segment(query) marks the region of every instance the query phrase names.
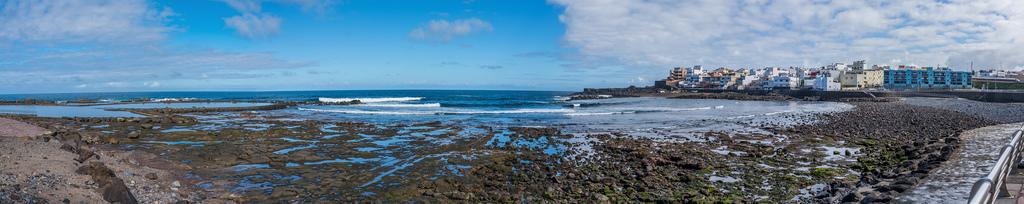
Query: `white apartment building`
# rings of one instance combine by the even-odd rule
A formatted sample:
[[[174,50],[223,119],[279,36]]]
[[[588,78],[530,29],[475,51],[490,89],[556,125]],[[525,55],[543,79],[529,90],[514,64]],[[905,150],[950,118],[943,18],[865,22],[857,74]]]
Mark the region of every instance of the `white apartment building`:
[[[841,72],[837,70],[823,70],[818,73],[815,79],[814,84],[814,89],[821,91],[839,91],[841,88],[840,78]]]
[[[800,78],[787,75],[783,74],[784,75],[780,75],[772,77],[770,89],[797,89],[800,87],[802,80],[801,82]]]

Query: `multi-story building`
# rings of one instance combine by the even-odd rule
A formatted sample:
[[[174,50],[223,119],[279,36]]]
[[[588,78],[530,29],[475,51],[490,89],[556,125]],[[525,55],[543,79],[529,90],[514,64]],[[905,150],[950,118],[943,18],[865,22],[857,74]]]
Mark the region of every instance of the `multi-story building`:
[[[1009,72],[1002,70],[980,70],[976,72],[976,77],[991,77],[996,78],[1007,77],[1007,76]]]
[[[864,70],[867,68],[864,60],[858,60],[860,61],[856,61],[852,64],[851,69],[856,71],[857,70]]]
[[[840,74],[840,79],[841,85],[843,89],[856,89],[875,88],[882,87],[884,80],[885,75],[883,70],[857,69],[855,68],[850,71],[847,71]]]
[[[789,74],[789,70],[777,67],[769,67],[765,68],[765,75],[768,77],[772,77]]]
[[[837,70],[822,70],[817,73],[814,83],[814,90],[825,91],[839,91],[841,88],[840,78],[839,77],[841,72]]]
[[[843,71],[847,70],[847,65],[843,63],[833,63],[835,64],[831,64],[825,67],[826,70],[836,70]]]
[[[697,65],[689,68],[687,68],[687,76],[685,80],[684,80],[687,87],[693,87],[698,86],[702,79],[701,77],[704,73],[703,67],[701,65]]]
[[[972,73],[965,71],[954,71],[948,68],[942,67],[939,68],[927,67],[916,69],[912,67],[906,67],[910,69],[893,69],[884,71],[884,86],[888,89],[967,89],[972,87]]]
[[[666,79],[660,80],[655,81],[655,87],[663,88],[668,89],[681,88],[692,88],[701,87],[703,78],[706,74],[701,65],[690,67],[677,67],[670,70],[669,75]]]
[[[785,74],[775,76],[771,78],[770,85],[769,87],[766,87],[766,89],[778,90],[779,89],[797,89],[800,87],[801,79],[797,77],[790,76]]]
[[[702,88],[714,88],[723,89],[734,85],[738,77],[734,75],[719,75],[717,76],[706,76],[702,77],[702,80],[700,86]]]
[[[656,87],[665,88],[674,88],[679,87],[680,83],[685,81],[687,77],[689,72],[688,68],[677,67],[672,69],[669,73],[669,77],[663,80],[656,81]]]
[[[762,81],[761,76],[755,75],[747,75],[742,77],[736,81],[736,89],[741,90],[747,90],[760,89],[761,85],[760,81]]]

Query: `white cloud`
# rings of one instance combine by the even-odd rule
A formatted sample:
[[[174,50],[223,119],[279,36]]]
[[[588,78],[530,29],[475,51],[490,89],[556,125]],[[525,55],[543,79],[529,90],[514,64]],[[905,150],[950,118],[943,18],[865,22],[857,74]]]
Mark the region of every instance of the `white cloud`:
[[[241,14],[223,19],[226,26],[233,29],[241,36],[251,39],[258,39],[268,37],[279,32],[281,28],[282,19],[267,12],[262,12],[262,3],[271,0],[223,0],[226,4]],[[337,3],[333,0],[273,0],[275,3],[300,6],[303,11],[323,15]]]
[[[163,24],[170,17],[176,15],[170,8],[157,8],[150,6],[145,0],[102,0],[80,1],[52,0],[31,1],[25,0],[0,1],[0,40],[24,42],[58,42],[71,43],[94,42],[98,41],[110,43],[133,43],[159,41],[166,38],[166,33],[174,29]]]
[[[54,91],[72,87],[84,90],[103,91],[110,89],[164,88],[176,80],[214,80],[265,77],[267,73],[274,73],[284,70],[311,66],[310,62],[297,62],[276,57],[273,53],[261,52],[228,52],[216,49],[193,47],[173,47],[166,42],[171,32],[182,31],[172,25],[171,17],[177,15],[171,10],[156,3],[140,0],[40,1],[13,0],[0,2],[0,80],[0,92],[21,91]],[[260,25],[247,25],[254,37],[268,33],[265,23]],[[256,19],[267,21],[264,17]]]
[[[298,68],[312,65],[307,62],[294,62],[273,57],[273,53],[261,52],[240,53],[234,52],[227,52],[210,49],[199,49],[156,47],[137,48],[125,47],[109,47],[78,49],[41,49],[28,47],[0,52],[0,58],[9,59],[0,71],[9,71],[13,73],[24,73],[29,72],[52,73],[54,77],[81,78],[106,78],[110,79],[131,75],[136,78],[167,77],[182,78],[181,73],[194,73],[224,71],[235,72]]]
[[[869,0],[823,1],[787,0],[767,1],[719,0],[669,1],[617,0],[549,0],[555,4],[564,6],[565,11],[559,18],[566,26],[564,41],[587,58],[611,59],[634,67],[649,67],[661,69],[671,66],[702,64],[710,66],[745,66],[818,65],[839,61],[847,62],[857,59],[867,59],[870,63],[883,64],[898,62],[926,65],[941,64],[963,69],[973,60],[976,67],[1003,68],[1024,67],[1024,39],[1024,21],[1024,2],[1011,0],[945,1],[879,1]]]
[[[262,7],[261,5],[262,1],[256,0],[224,0],[229,6],[238,11],[244,13],[256,13],[260,12]]]
[[[287,4],[292,4],[297,5],[302,8],[303,11],[308,12],[319,14],[323,14],[328,11],[338,3],[334,0],[276,0],[279,2]]]
[[[492,25],[488,22],[475,18],[471,18],[467,19],[461,19],[452,21],[444,20],[433,20],[426,24],[417,28],[410,32],[409,36],[415,39],[422,40],[431,40],[448,41],[454,38],[469,35],[474,33],[494,31]]]
[[[223,19],[226,25],[227,26],[234,29],[240,35],[247,38],[254,39],[264,38],[277,33],[280,31],[281,19],[275,16],[268,14],[257,14],[245,13],[239,16],[235,16]]]

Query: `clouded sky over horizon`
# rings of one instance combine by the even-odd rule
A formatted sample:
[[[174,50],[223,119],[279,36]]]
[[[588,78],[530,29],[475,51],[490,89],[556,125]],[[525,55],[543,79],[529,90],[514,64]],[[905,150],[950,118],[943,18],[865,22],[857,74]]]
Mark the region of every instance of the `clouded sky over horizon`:
[[[816,66],[865,59],[871,64],[894,64],[941,65],[964,70],[973,61],[976,68],[1021,69],[1024,65],[1024,2],[1009,0],[918,0],[896,1],[864,0],[706,0],[678,1],[630,0],[445,0],[427,1],[379,0],[0,0],[0,93],[197,90],[426,89],[577,90],[584,87],[614,87],[652,84],[654,79],[664,77],[670,67],[700,65],[712,67]]]

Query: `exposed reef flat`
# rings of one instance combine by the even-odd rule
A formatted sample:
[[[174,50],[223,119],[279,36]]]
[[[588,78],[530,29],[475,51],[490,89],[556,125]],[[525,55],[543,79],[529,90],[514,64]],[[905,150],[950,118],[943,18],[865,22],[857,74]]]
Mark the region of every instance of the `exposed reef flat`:
[[[78,144],[60,152],[74,170],[85,167],[83,181],[99,178],[107,184],[120,179],[138,201],[252,202],[257,201],[328,202],[332,201],[435,202],[614,202],[637,201],[660,202],[801,202],[888,201],[906,191],[948,158],[959,145],[959,132],[998,123],[980,114],[967,114],[947,109],[896,102],[854,102],[850,111],[815,114],[776,114],[768,121],[783,120],[806,121],[787,126],[769,122],[748,125],[764,131],[739,133],[726,130],[709,130],[692,141],[655,140],[622,132],[566,133],[562,126],[529,127],[486,125],[466,125],[456,121],[378,123],[297,119],[282,110],[154,112],[143,118],[51,118],[9,115],[4,117],[37,125],[54,133],[28,141],[50,144]],[[134,188],[145,176],[130,168],[155,169],[157,180]],[[61,198],[26,191],[17,195],[59,202]],[[102,162],[116,177],[110,176],[94,162]],[[110,155],[137,155],[135,160]],[[148,192],[177,195],[162,198]],[[3,140],[3,144],[15,146],[24,144]],[[103,198],[75,198],[84,200]]]

